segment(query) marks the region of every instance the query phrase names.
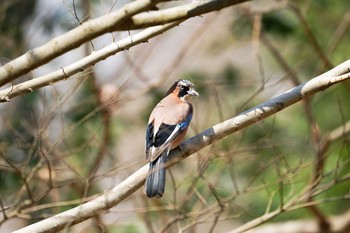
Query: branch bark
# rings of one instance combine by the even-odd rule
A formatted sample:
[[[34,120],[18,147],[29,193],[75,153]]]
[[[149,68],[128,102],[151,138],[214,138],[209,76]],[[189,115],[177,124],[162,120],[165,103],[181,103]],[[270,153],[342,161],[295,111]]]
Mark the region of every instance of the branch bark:
[[[88,21],[77,27],[55,38],[41,46],[30,50],[21,56],[9,62],[0,68],[0,86],[10,82],[22,75],[44,64],[70,50],[76,48],[84,43],[105,33],[112,31],[132,16],[140,12],[150,8],[161,0],[137,0],[126,5],[120,9],[107,15],[102,16],[93,20]]]
[[[171,23],[170,23],[145,29],[144,31],[138,33],[111,44],[101,49],[94,52],[78,61],[71,64],[67,66],[50,73],[34,79],[26,81],[0,91],[0,102],[8,102],[11,98],[31,92],[42,87],[50,85],[61,80],[67,79],[73,75],[83,71],[87,68],[95,64],[99,61],[107,58],[119,52],[141,43],[146,42],[151,38],[164,32],[174,27],[183,21],[176,21]]]
[[[141,12],[146,11],[159,2],[164,2],[169,0],[137,0],[126,5],[120,9],[114,12],[86,22],[62,35],[55,38],[41,46],[30,50],[21,56],[0,67],[0,87],[10,82],[32,70],[77,47],[88,41],[108,32],[119,30],[127,30],[146,27],[156,25],[187,19],[196,16],[221,9],[230,6],[250,0],[219,0],[197,1],[180,6],[158,11],[143,13],[133,18],[133,16]]]
[[[220,123],[210,128],[182,143],[181,146],[170,154],[171,158],[167,166],[171,166],[210,144],[228,135],[266,118],[275,113],[294,104],[304,98],[326,89],[337,83],[350,79],[350,60],[348,60],[329,71],[276,97],[270,100],[244,112],[237,116]],[[124,200],[143,185],[146,176],[148,171],[148,165],[145,165],[130,176],[116,187],[97,198],[91,201],[69,210],[16,231],[16,233],[45,232],[55,232],[64,228],[78,223],[88,219],[116,205]],[[270,212],[272,218],[275,212]],[[257,226],[262,222],[256,222]]]
[[[322,233],[326,232],[330,233],[334,232],[335,233],[345,233],[350,231],[350,211],[338,216],[334,216],[329,218],[330,228],[327,230],[320,228],[318,222],[314,220],[302,220],[288,221],[281,223],[277,223],[267,224],[263,226],[247,231],[247,233],[264,233],[268,232],[291,233],[298,233],[302,232],[315,233]]]
[[[170,8],[157,11],[145,12],[137,14],[132,17],[116,30],[123,30],[140,29],[151,26],[158,25],[175,21],[187,19],[196,16],[215,11],[217,11],[230,6],[249,1],[251,0],[213,0],[209,1],[193,1],[190,3],[183,5]]]

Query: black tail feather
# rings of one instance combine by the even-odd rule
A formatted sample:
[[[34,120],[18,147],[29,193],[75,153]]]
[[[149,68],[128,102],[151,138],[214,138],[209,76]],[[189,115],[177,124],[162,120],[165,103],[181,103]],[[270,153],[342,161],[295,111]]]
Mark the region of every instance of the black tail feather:
[[[163,195],[165,188],[166,175],[165,164],[167,160],[167,156],[166,153],[164,153],[151,163],[150,161],[150,165],[148,175],[146,179],[145,190],[146,195],[150,198],[155,197],[159,198]]]

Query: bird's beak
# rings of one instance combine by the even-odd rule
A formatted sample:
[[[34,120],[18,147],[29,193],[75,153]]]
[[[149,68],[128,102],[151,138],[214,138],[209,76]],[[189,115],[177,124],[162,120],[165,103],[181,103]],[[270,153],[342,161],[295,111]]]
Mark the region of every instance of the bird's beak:
[[[192,96],[199,96],[198,91],[197,93],[194,89],[190,89],[187,93]]]

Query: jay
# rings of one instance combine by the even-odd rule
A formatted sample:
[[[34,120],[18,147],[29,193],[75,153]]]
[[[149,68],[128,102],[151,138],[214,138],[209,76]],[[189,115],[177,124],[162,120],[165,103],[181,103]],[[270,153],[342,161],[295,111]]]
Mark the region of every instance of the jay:
[[[146,158],[149,163],[149,171],[146,179],[145,188],[145,193],[149,198],[156,197],[160,198],[163,195],[165,187],[165,165],[170,151],[176,148],[181,143],[184,138],[192,118],[193,113],[193,109],[192,105],[189,101],[191,96],[199,96],[199,94],[195,91],[193,83],[187,80],[180,79],[171,86],[166,95],[155,107],[151,113],[146,131]]]

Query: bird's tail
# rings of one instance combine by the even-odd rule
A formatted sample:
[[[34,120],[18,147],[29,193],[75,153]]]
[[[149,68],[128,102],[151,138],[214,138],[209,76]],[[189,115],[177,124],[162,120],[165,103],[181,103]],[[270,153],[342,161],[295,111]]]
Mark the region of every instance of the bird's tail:
[[[146,180],[145,187],[145,191],[146,195],[150,198],[155,197],[160,198],[164,194],[166,175],[165,164],[167,160],[167,155],[168,154],[164,153],[157,158],[157,159],[152,162],[150,162],[149,171]]]

